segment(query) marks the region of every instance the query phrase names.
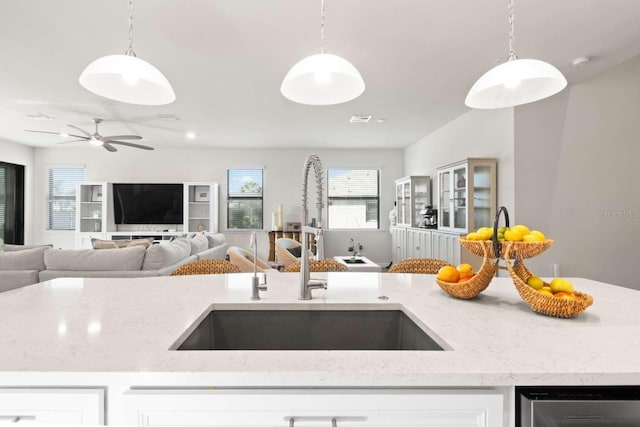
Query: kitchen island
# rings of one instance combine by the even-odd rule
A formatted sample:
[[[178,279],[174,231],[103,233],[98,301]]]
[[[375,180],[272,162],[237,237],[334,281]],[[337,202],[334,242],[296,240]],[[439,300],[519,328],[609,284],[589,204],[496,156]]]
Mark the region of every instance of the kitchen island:
[[[261,293],[261,301],[250,301],[250,274],[112,279],[57,279],[0,294],[0,345],[0,387],[102,387],[110,403],[108,422],[124,423],[126,410],[117,397],[134,389],[317,388],[331,389],[348,388],[468,390],[494,390],[503,394],[506,413],[513,412],[512,392],[515,385],[639,385],[640,377],[640,292],[581,278],[571,278],[576,289],[591,294],[595,302],[586,311],[569,320],[536,314],[521,300],[510,278],[495,278],[487,290],[472,300],[458,300],[443,293],[430,275],[347,272],[327,274],[328,290],[315,290],[311,301],[297,301],[299,275],[294,273],[270,273],[267,292]],[[305,308],[321,309],[345,307],[371,310],[383,306],[401,309],[428,332],[446,351],[176,351],[170,349],[189,327],[210,308],[270,309]]]

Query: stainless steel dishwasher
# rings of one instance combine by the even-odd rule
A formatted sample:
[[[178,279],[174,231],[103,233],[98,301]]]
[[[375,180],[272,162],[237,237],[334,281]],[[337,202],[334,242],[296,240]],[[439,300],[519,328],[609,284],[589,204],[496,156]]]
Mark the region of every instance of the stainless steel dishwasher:
[[[598,426],[617,427],[640,427],[640,386],[581,386],[569,387],[559,386],[557,387],[516,387],[516,427],[594,427]]]

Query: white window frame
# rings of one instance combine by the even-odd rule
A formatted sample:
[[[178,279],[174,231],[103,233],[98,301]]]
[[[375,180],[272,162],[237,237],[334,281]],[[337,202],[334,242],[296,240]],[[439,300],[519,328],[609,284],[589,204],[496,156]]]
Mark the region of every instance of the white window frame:
[[[381,170],[376,168],[368,168],[360,167],[356,168],[344,167],[334,167],[326,169],[326,184],[327,182],[326,201],[327,229],[332,230],[346,230],[369,231],[377,231],[381,230],[380,210],[381,196]],[[331,220],[330,217],[331,201],[334,200],[377,200],[377,225],[375,228],[371,227],[330,227]],[[351,198],[347,197],[335,197],[330,195],[331,184],[330,175],[331,171],[344,171],[342,170],[361,171],[375,171],[377,175],[377,196],[360,196]]]
[[[263,230],[265,226],[264,215],[264,167],[236,167],[227,169],[226,178],[226,229],[230,231],[241,231],[246,230],[250,231],[255,230]],[[231,171],[260,171],[262,183],[261,184],[261,196],[248,196],[243,199],[250,200],[260,200],[262,214],[260,227],[251,228],[230,228],[230,203],[234,201],[242,200],[244,197],[232,197],[230,193],[230,177]]]
[[[77,183],[86,181],[86,170],[85,165],[72,164],[70,165],[48,165],[46,168],[45,182],[46,204],[45,230],[49,231],[64,232],[74,232],[76,229],[76,200],[77,196],[74,189],[73,197],[69,196],[66,199],[70,201],[73,208],[73,216],[71,225],[71,228],[53,228],[51,219],[52,215],[51,210],[53,199],[51,193],[51,176],[52,170],[63,169],[83,169],[83,178],[79,181],[73,181],[73,189],[77,188]]]

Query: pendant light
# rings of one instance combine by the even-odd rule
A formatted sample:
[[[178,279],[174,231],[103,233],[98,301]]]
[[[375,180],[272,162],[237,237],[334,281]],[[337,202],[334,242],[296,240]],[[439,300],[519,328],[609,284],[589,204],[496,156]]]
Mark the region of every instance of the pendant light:
[[[513,0],[509,0],[508,8],[510,29],[509,44],[509,56],[507,61],[493,68],[480,77],[470,90],[465,100],[465,104],[471,108],[484,109],[492,109],[516,106],[540,100],[553,95],[559,92],[566,87],[567,81],[560,71],[552,65],[543,61],[532,59],[518,59],[514,50],[514,23]]]
[[[110,55],[102,57],[94,61],[85,68],[79,79],[80,84],[88,90],[103,97],[127,103],[143,105],[164,105],[175,101],[175,94],[170,84],[164,75],[152,65],[136,57],[133,48],[133,1],[129,0],[129,46],[125,54]]]
[[[293,66],[286,75],[281,86],[281,93],[288,99],[298,103],[310,105],[332,105],[347,102],[361,95],[365,89],[365,84],[359,72],[350,62],[338,56],[324,53],[325,23],[325,0],[321,2],[321,34],[320,53],[304,58]]]

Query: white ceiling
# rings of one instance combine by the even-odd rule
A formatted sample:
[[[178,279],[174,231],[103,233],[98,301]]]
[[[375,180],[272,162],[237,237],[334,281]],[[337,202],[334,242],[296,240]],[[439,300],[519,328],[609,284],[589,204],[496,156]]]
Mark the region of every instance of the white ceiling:
[[[134,49],[139,57],[157,66],[171,82],[177,97],[173,104],[158,107],[136,106],[103,99],[83,89],[77,81],[81,71],[94,59],[108,54],[124,53],[128,45],[128,0],[0,0],[0,140],[40,147],[79,147],[85,142],[58,145],[60,136],[23,132],[27,129],[65,132],[69,123],[91,130],[93,116],[105,119],[100,131],[104,135],[135,133],[144,137],[141,143],[157,147],[315,147],[338,148],[403,148],[467,111],[463,97],[477,78],[507,54],[507,0],[326,0],[326,52],[344,57],[355,65],[367,83],[363,96],[338,106],[313,107],[296,104],[285,99],[278,90],[285,74],[296,61],[318,52],[320,32],[320,0],[134,0]],[[543,59],[558,67],[572,84],[640,53],[640,0],[515,0],[516,52],[521,58]],[[369,124],[349,124],[352,114],[371,114],[373,118]],[[591,62],[578,68],[570,66],[573,57],[590,56]],[[54,118],[47,120],[26,117],[37,112]],[[198,134],[194,141],[184,138],[188,130]],[[165,120],[160,115],[176,115],[180,120]]]

